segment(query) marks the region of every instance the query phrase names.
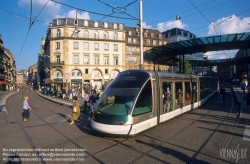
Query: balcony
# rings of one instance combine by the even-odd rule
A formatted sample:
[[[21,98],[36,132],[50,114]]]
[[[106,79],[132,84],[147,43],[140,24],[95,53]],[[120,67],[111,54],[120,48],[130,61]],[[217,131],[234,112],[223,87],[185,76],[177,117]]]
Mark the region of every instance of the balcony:
[[[61,62],[57,61],[51,61],[50,63],[50,67],[62,67],[64,65],[64,61],[59,61]]]

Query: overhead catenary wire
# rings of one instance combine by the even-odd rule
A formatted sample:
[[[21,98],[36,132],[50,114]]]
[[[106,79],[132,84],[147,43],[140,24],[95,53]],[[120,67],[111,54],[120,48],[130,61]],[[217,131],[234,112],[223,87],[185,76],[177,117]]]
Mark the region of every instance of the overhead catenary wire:
[[[94,12],[82,9],[69,5],[68,5],[64,3],[59,2],[55,0],[49,0],[59,4],[72,8],[78,10],[91,13],[93,14],[105,16],[110,17],[123,19],[134,20],[139,20],[136,18],[137,19],[133,18],[119,17],[105,14]]]

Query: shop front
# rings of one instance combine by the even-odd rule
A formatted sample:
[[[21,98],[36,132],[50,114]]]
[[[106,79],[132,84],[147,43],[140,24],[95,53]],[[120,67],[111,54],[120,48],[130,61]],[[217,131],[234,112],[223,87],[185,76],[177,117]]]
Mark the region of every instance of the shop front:
[[[71,88],[74,89],[75,92],[77,92],[82,89],[82,74],[80,70],[75,69],[75,71],[74,69],[71,73]]]

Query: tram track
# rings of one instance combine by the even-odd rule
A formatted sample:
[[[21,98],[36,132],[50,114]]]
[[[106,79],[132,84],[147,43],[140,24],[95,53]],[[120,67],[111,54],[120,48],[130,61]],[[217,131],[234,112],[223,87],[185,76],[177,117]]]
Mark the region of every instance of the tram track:
[[[105,152],[105,151],[110,149],[119,145],[121,145],[140,154],[139,157],[136,158],[129,163],[136,163],[144,157],[149,157],[157,161],[162,163],[166,163],[167,162],[162,159],[160,159],[151,154],[150,153],[162,146],[166,143],[169,143],[170,140],[180,135],[193,125],[198,122],[205,123],[207,123],[201,120],[205,117],[217,107],[217,104],[215,104],[210,108],[213,108],[204,113],[198,118],[194,120],[192,119],[187,119],[189,120],[193,120],[193,121],[176,132],[169,137],[165,140],[161,140],[157,138],[151,136],[147,134],[148,130],[137,136],[141,136],[146,137],[159,142],[159,143],[146,152],[142,150],[138,150],[137,148],[126,143],[125,142],[130,140],[130,138],[117,140],[103,137],[106,140],[111,140],[115,142],[114,144],[100,150],[96,151],[93,153],[91,153],[86,150],[86,154],[90,157],[92,157],[96,162],[100,163],[104,163],[102,160],[97,157],[99,153]],[[214,135],[223,124],[223,123],[231,112],[233,108],[233,105],[230,110],[225,117],[219,124],[215,129],[214,131],[204,142],[197,150],[191,158],[191,160],[186,162],[192,163],[194,162],[196,157],[200,154],[207,144],[212,139]],[[68,107],[53,103],[51,101],[44,99],[46,103],[38,101],[34,95],[30,96],[29,96],[31,101],[47,111],[51,112],[58,115],[59,114],[45,105],[43,104],[60,106],[63,111],[68,112],[70,111],[70,108]],[[36,110],[32,110],[31,112],[44,122],[50,127],[65,138],[65,139],[79,148],[83,149],[81,145],[78,144],[71,139],[66,136],[58,130],[54,128],[52,124],[42,118]],[[28,141],[30,138],[30,144],[33,145],[33,150],[35,150],[35,146],[32,141],[32,140],[19,120],[17,116],[14,117],[17,121],[20,127],[27,138]],[[85,127],[80,123],[76,123],[78,127],[79,126],[88,129],[89,131],[93,131],[92,130],[87,128],[87,126]],[[170,121],[163,123],[161,126],[168,123]],[[179,119],[180,116],[174,118]],[[83,116],[87,118],[88,116],[84,115]],[[37,94],[35,95],[40,98]],[[12,110],[13,115],[15,115],[15,112],[14,114]],[[232,95],[231,93],[231,97],[232,99]],[[38,154],[39,156],[39,152],[37,152]],[[88,158],[87,156],[86,159]]]
[[[45,124],[52,128],[52,129],[58,133],[71,143],[75,145],[76,146],[81,149],[85,149],[86,151],[83,151],[91,157],[96,161],[100,163],[104,163],[101,160],[96,157],[91,153],[87,151],[86,149],[82,147],[71,139],[66,136],[58,130],[55,128],[49,123],[41,117],[33,110],[32,109],[32,113],[37,117],[42,120]],[[46,164],[47,163],[42,160],[43,158],[43,157],[39,155],[41,153],[38,151],[36,151],[36,147],[31,138],[28,134],[27,132],[17,117],[14,111],[12,109],[11,111],[12,113],[21,130],[24,134],[27,140],[31,146],[34,151],[35,152],[36,152],[38,158],[41,159],[40,161],[42,164]],[[35,103],[51,112],[55,114],[57,114],[57,113],[48,108],[47,108],[36,101],[35,100],[32,96],[30,96],[30,100],[31,100]],[[64,109],[68,111],[70,110]],[[24,96],[23,94],[22,98]]]
[[[200,120],[209,114],[209,113],[213,111],[214,110],[210,110],[204,114],[198,119],[192,122],[174,134],[170,137],[163,141],[149,136],[144,134],[143,135],[143,136],[156,140],[158,140],[160,143],[156,145],[152,148],[146,152],[143,152],[139,150],[127,145],[122,142],[119,144],[121,144],[129,148],[134,150],[135,151],[142,153],[143,154],[129,163],[135,163],[142,159],[143,157],[148,156],[155,159],[156,160],[160,162],[165,162],[149,154],[158,148],[159,147],[166,143],[172,139],[176,137],[185,131],[197,122],[202,121]],[[200,154],[207,144],[212,138],[214,135],[225,121],[228,117],[231,112],[232,112],[233,106],[233,101],[230,102],[232,102],[232,106],[230,110],[224,118],[216,128],[214,131],[205,141],[198,149],[191,158],[192,159],[188,162],[191,164],[195,161],[196,157]],[[213,109],[218,105],[216,104],[211,108]],[[231,94],[231,100],[233,99],[232,96],[232,91]],[[178,117],[180,117],[179,115]],[[228,162],[227,160],[226,162]]]

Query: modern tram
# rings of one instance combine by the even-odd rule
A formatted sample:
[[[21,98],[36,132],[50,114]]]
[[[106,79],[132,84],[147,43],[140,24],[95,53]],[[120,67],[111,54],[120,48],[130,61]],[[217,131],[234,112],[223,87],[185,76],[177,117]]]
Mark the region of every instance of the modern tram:
[[[213,77],[199,76],[162,72],[135,70],[126,70],[128,71],[121,72],[108,86],[98,101],[91,119],[91,126],[93,130],[104,134],[118,136],[133,136],[173,118],[177,116],[200,106],[208,100],[218,89],[218,79]],[[168,99],[166,100],[166,94]]]

